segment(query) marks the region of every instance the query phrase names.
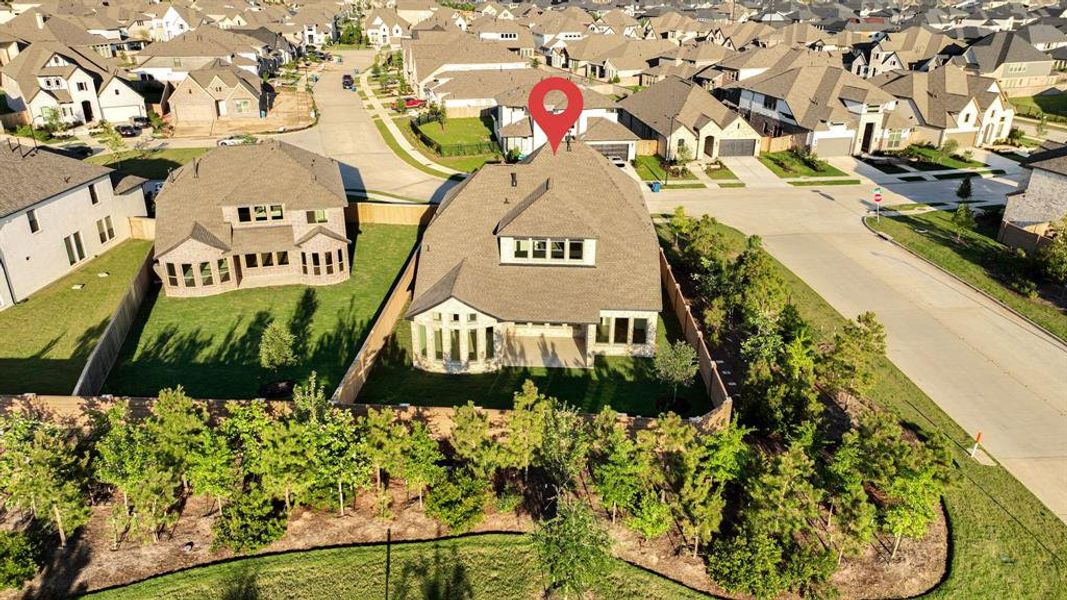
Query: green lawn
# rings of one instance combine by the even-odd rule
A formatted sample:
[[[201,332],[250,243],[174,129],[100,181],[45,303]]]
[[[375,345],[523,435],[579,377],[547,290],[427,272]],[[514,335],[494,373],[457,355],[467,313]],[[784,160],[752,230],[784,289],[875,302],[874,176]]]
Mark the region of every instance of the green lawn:
[[[384,141],[394,153],[399,158],[409,165],[423,172],[432,176],[444,179],[451,179],[453,176],[429,167],[418,161],[402,149],[384,122],[379,119],[373,119],[375,125]],[[405,127],[398,123],[400,130],[405,132]],[[409,141],[416,138],[412,135]]]
[[[951,528],[950,569],[941,585],[922,597],[936,599],[1067,598],[1067,527],[1002,467],[981,465],[966,455],[972,439],[926,395],[886,358],[876,366],[881,383],[870,398],[894,413],[906,424],[926,436],[942,434],[950,439],[956,466],[957,482],[949,488],[944,497]],[[804,282],[781,264],[775,262],[790,291],[790,297],[813,327],[817,342],[828,340],[843,324],[843,317]],[[744,236],[736,230],[722,225],[721,230],[735,252],[743,248]]]
[[[709,167],[704,170],[707,176],[713,180],[738,180],[737,176],[727,167],[721,164],[716,168]]]
[[[878,221],[868,220],[869,224],[877,230],[886,232],[913,252],[951,272],[965,281],[993,296],[1061,338],[1067,340],[1067,311],[1045,301],[1027,298],[1013,291],[1000,280],[994,277],[988,265],[992,266],[1011,251],[995,239],[996,232],[988,229],[963,232],[963,244],[955,243],[956,229],[951,221],[952,213],[944,211],[934,211],[915,215],[888,217]]]
[[[920,156],[920,162],[910,163],[910,166],[920,170],[930,170],[963,169],[989,166],[987,164],[974,160],[968,160],[947,155],[939,149],[926,146],[915,145],[908,147]]]
[[[1041,113],[1063,117],[1067,117],[1067,94],[1048,94],[1046,95],[1016,97],[1010,98],[1011,103],[1023,114],[1029,116],[1040,117]]]
[[[213,148],[176,148],[171,149],[140,151],[132,150],[114,154],[99,155],[88,158],[86,162],[107,166],[121,171],[152,180],[161,180],[166,178],[169,172],[206,153]]]
[[[720,188],[742,188],[746,187],[746,184],[742,182],[721,182],[717,184]]]
[[[503,162],[503,156],[498,153],[488,153],[452,156],[442,156],[429,146],[411,129],[410,118],[405,116],[395,118],[394,121],[407,140],[424,155],[437,163],[456,170],[466,172],[473,172],[488,162]],[[427,127],[434,129],[434,125],[430,123]]]
[[[349,238],[356,238],[352,277],[344,283],[319,288],[298,285],[240,290],[202,298],[168,298],[161,294],[147,299],[104,389],[111,393],[127,395],[155,395],[159,389],[180,384],[195,398],[254,398],[261,384],[281,380],[303,381],[314,370],[330,391],[337,385],[357,351],[380,306],[415,242],[416,227],[364,224],[358,236],[349,231]],[[300,362],[274,375],[258,366],[258,343],[263,330],[274,319],[286,324],[298,339],[296,352]]]
[[[514,394],[526,379],[533,379],[542,392],[568,402],[584,412],[598,412],[605,404],[625,413],[655,416],[670,400],[670,389],[656,380],[651,359],[624,357],[597,357],[593,369],[521,368],[504,368],[494,373],[474,375],[452,375],[426,372],[412,368],[410,360],[411,345],[410,322],[402,318],[398,323],[393,336],[380,356],[366,385],[360,393],[360,402],[387,404],[410,403],[416,405],[447,406],[461,405],[472,399],[479,406],[490,408],[510,408]],[[699,380],[692,387],[679,390],[679,404],[675,411],[701,415],[711,406]],[[660,317],[657,342],[662,346],[675,337],[678,326],[672,315],[667,319]]]
[[[0,357],[0,394],[31,392],[50,394],[71,394],[88,357],[149,251],[152,242],[129,239],[34,294],[24,302],[0,311]],[[74,284],[85,284],[81,290],[71,289]],[[100,272],[110,273],[109,277],[97,277]]]
[[[644,181],[663,181],[667,179],[667,175],[665,171],[662,159],[658,156],[637,156],[633,164],[640,178]],[[694,180],[697,178],[686,168],[681,175],[677,175],[672,171],[669,177],[670,180]]]
[[[488,534],[455,539],[408,543],[394,543],[387,552],[385,544],[316,550],[242,559],[188,570],[112,590],[84,596],[96,600],[138,600],[150,598],[168,600],[222,600],[258,598],[376,600],[383,598],[402,599],[541,599],[546,582],[529,536],[514,534]],[[614,558],[606,577],[595,589],[595,598],[629,600],[685,600],[709,597]]]
[[[827,177],[846,176],[844,172],[824,162],[822,168],[817,170],[806,165],[791,150],[782,152],[768,153],[761,154],[758,159],[780,178],[819,177]]]
[[[492,141],[492,131],[483,119],[476,117],[469,118],[448,118],[444,127],[435,122],[419,125],[420,130],[431,139],[442,145],[487,143]]]
[[[839,186],[858,185],[862,184],[862,181],[857,179],[835,179],[831,180],[815,180],[793,181],[788,182],[791,186],[802,187],[827,186]]]

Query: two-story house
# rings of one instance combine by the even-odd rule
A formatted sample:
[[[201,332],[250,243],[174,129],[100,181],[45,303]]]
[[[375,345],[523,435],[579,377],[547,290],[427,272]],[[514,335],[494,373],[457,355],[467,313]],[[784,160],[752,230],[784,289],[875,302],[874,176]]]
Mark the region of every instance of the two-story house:
[[[966,48],[963,54],[952,58],[951,62],[982,76],[996,79],[1007,94],[1012,97],[1036,94],[1056,85],[1058,78],[1053,70],[1054,62],[1053,58],[1037,49],[1016,32],[998,32],[980,39]]]
[[[185,79],[178,83],[165,98],[176,124],[201,123],[222,120],[253,119],[266,115],[273,95],[269,87],[251,73],[223,61],[217,59],[204,67],[190,71]]]
[[[561,144],[556,154],[545,145],[523,162],[510,165],[487,165],[451,191],[442,203],[420,243],[414,295],[406,316],[411,321],[412,361],[416,368],[437,372],[464,373],[490,372],[504,366],[592,368],[597,355],[653,356],[661,297],[656,235],[638,184],[595,150],[578,141]]]
[[[259,144],[218,148],[173,172],[156,200],[155,268],[167,296],[205,296],[243,288],[288,284],[329,285],[347,280],[351,274],[344,216],[347,199],[337,162],[283,142],[270,141]]]
[[[115,123],[128,122],[129,118],[146,115],[144,99],[125,79],[126,72],[111,59],[107,59],[85,48],[70,48],[59,43],[42,41],[31,44],[0,69],[0,81],[7,93],[7,103],[13,111],[27,111],[31,120],[39,127],[55,119],[67,124],[88,123],[104,120]]]
[[[140,178],[119,176],[114,170],[66,157],[48,150],[6,141],[0,144],[0,310],[19,302],[93,258],[130,237],[129,217],[145,216],[146,208]]]
[[[366,17],[363,26],[371,45],[377,48],[384,47],[398,47],[402,39],[411,38],[411,24],[406,21],[395,12],[384,9],[372,9]]]

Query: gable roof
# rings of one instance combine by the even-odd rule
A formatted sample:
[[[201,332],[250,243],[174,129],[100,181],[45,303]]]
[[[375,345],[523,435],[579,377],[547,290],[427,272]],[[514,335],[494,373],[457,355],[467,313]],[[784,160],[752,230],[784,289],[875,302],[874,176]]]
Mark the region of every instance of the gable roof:
[[[40,149],[6,140],[0,143],[0,218],[19,211],[42,201],[110,174],[111,169],[64,156],[43,148]]]
[[[620,101],[619,106],[660,134],[666,137],[672,133],[672,119],[674,127],[684,126],[695,132],[710,120],[714,122],[722,129],[741,117],[723,104],[704,89],[692,82],[673,76],[668,77]]]
[[[994,79],[972,75],[955,65],[948,65],[925,72],[913,71],[895,71],[870,79],[871,83],[896,97],[911,100],[925,124],[939,128],[952,128],[958,126],[954,118],[974,100],[982,110],[999,94],[988,90],[996,83]]]

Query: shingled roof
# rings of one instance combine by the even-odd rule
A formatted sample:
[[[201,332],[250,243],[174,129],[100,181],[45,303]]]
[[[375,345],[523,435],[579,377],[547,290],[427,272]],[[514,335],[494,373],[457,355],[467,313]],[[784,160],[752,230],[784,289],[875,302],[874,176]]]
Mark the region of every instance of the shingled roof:
[[[20,144],[8,140],[0,143],[0,218],[30,207],[39,202],[84,185],[112,173],[111,169],[67,157],[45,149],[35,149],[32,145]]]
[[[714,122],[721,128],[725,128],[740,116],[727,107],[700,86],[673,76],[669,76],[647,88],[628,97],[619,102],[619,106],[660,134],[666,137],[672,133],[672,119],[674,127],[684,126],[695,132],[710,120]]]
[[[409,317],[425,312],[450,297],[503,321],[583,323],[596,323],[601,310],[661,310],[656,236],[638,184],[589,146],[575,140],[554,154],[546,145],[535,151],[524,162],[512,165],[487,165],[450,192],[427,230],[422,241],[413,301],[407,313]],[[498,234],[542,236],[569,235],[597,238],[596,266],[514,265],[499,263]]]

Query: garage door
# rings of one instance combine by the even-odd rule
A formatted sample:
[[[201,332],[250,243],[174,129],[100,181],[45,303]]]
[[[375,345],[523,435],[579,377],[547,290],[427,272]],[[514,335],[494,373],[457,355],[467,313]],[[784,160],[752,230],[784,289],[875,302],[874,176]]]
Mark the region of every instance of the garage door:
[[[719,146],[719,157],[752,156],[755,154],[756,140],[748,139],[721,139]]]
[[[814,152],[821,157],[846,156],[851,155],[852,142],[852,138],[825,138],[817,141],[814,148]]]
[[[625,161],[628,157],[628,144],[622,143],[618,144],[600,144],[594,145],[594,148],[601,153],[609,158],[618,159]]]

